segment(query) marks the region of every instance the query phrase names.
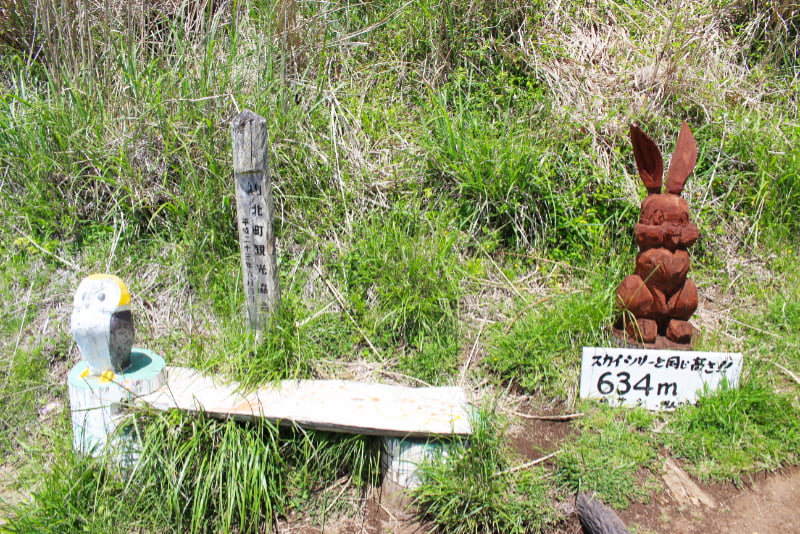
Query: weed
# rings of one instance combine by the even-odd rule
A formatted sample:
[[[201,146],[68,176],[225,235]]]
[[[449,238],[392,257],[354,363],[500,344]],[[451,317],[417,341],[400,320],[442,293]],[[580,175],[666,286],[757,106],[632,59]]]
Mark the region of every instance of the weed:
[[[650,434],[654,416],[641,409],[627,410],[614,409],[601,405],[586,406],[589,413],[577,423],[580,433],[574,440],[568,443],[556,457],[556,478],[571,493],[582,491],[592,491],[608,505],[618,508],[626,508],[633,500],[646,502],[653,487],[651,476],[646,470],[641,482],[640,469],[652,469],[657,456],[656,444]]]
[[[696,405],[681,407],[668,425],[669,432],[664,434],[664,441],[675,455],[686,459],[690,464],[690,471],[703,480],[724,480],[741,481],[742,474],[777,468],[784,464],[797,461],[797,451],[800,444],[800,412],[789,397],[768,388],[758,380],[751,378],[735,388],[722,387],[715,393],[705,392]]]
[[[516,384],[527,391],[550,395],[565,395],[572,386],[568,384],[577,373],[574,355],[580,352],[580,346],[592,346],[601,342],[613,311],[610,290],[593,283],[591,289],[555,296],[536,306],[523,308],[523,315],[508,325],[498,324],[490,334],[488,355],[484,361],[486,367],[503,381]]]
[[[222,531],[259,532],[271,525],[276,515],[304,503],[294,500],[294,495],[305,495],[349,472],[357,485],[374,480],[378,468],[367,438],[282,430],[267,422],[244,424],[230,420],[221,422],[199,416],[171,412],[164,414],[147,414],[131,422],[142,440],[139,459],[128,472],[117,467],[113,451],[99,458],[78,458],[67,450],[63,451],[52,471],[45,475],[47,484],[34,495],[33,504],[14,508],[8,529],[13,532],[104,532],[134,528],[159,530],[168,525],[171,530],[190,532]]]
[[[451,333],[439,334],[434,332],[426,336],[419,336],[415,341],[414,345],[403,352],[398,363],[398,369],[402,372],[432,385],[445,385],[451,382],[458,365],[461,342]]]
[[[413,491],[414,501],[424,515],[443,531],[457,533],[499,532],[520,533],[540,531],[556,522],[557,516],[550,499],[545,470],[537,468],[517,471],[508,470],[510,457],[506,451],[500,422],[495,414],[484,412],[477,416],[473,423],[473,433],[467,445],[453,446],[446,455],[420,468],[422,485]]]
[[[457,331],[458,300],[460,293],[459,234],[442,223],[442,219],[420,220],[422,215],[412,205],[392,210],[389,214],[374,213],[359,232],[341,264],[342,275],[348,285],[349,298],[353,309],[367,326],[373,341],[383,347],[410,345],[417,347],[443,344],[451,346]],[[444,348],[429,353],[452,353],[452,349]]]
[[[23,433],[37,421],[37,413],[46,405],[41,401],[47,398],[43,393],[52,386],[49,382],[47,371],[49,361],[48,356],[41,348],[29,353],[22,351],[15,351],[9,361],[9,365],[0,390],[0,450],[5,455],[10,453],[14,445],[16,435]]]
[[[505,244],[516,247],[533,245],[568,251],[590,248],[607,237],[606,231],[632,222],[633,210],[616,183],[606,177],[592,162],[591,149],[585,139],[576,138],[569,130],[569,126],[521,121],[510,115],[495,117],[486,112],[488,95],[472,95],[472,83],[460,88],[455,82],[453,103],[447,95],[435,97],[425,115],[433,117],[428,145],[428,175],[431,186],[454,197],[461,224],[471,235],[492,230],[500,232]],[[533,98],[528,90],[518,89],[523,99]],[[528,110],[525,105],[517,104],[523,114]]]

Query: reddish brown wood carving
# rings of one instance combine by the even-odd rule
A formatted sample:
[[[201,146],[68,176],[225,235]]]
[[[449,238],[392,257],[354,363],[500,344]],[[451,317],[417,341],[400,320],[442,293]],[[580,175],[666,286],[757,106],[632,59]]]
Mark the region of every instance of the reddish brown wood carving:
[[[630,341],[647,344],[664,345],[663,339],[678,345],[690,345],[694,329],[689,321],[698,304],[697,287],[687,276],[690,266],[690,259],[687,249],[698,239],[698,228],[689,219],[689,205],[681,195],[686,180],[694,168],[697,157],[696,142],[687,124],[683,122],[667,174],[666,192],[662,192],[663,159],[660,151],[654,142],[635,125],[631,125],[630,134],[639,175],[647,190],[647,195],[642,203],[639,223],[634,226],[635,238],[639,249],[634,274],[627,276],[616,289],[617,305],[623,312],[616,326],[625,332]]]

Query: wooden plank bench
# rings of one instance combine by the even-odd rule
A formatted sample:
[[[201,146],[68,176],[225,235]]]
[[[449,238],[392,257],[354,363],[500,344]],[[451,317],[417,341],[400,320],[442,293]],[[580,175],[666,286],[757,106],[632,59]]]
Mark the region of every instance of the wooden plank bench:
[[[381,460],[384,492],[391,495],[418,484],[417,465],[434,454],[446,453],[451,443],[471,434],[472,409],[461,387],[413,387],[339,380],[285,380],[245,393],[237,383],[223,381],[189,368],[167,366],[161,356],[146,349],[134,348],[130,367],[110,380],[97,376],[85,376],[86,362],[81,361],[72,370],[68,379],[75,449],[83,453],[96,455],[102,452],[124,414],[120,407],[129,402],[164,411],[174,409],[207,414],[216,418],[245,420],[264,419],[280,424],[297,426],[308,429],[377,436],[381,438]],[[120,436],[120,461],[121,465],[132,465],[138,456],[138,444]]]
[[[167,366],[166,383],[151,393],[138,397],[135,401],[159,410],[178,409],[193,412],[203,412],[213,417],[249,420],[258,418],[309,429],[377,436],[381,437],[382,494],[393,507],[404,509],[410,504],[403,490],[417,486],[420,482],[417,472],[418,464],[436,454],[445,454],[454,440],[471,435],[472,409],[461,387],[427,387],[421,388],[338,380],[284,380],[248,393],[241,392],[238,384],[224,382],[188,368]]]
[[[284,380],[249,393],[241,393],[238,384],[224,382],[189,368],[179,367],[167,367],[167,383],[153,392],[140,397],[136,400],[159,410],[179,409],[189,411],[204,412],[214,417],[242,419],[260,418],[284,424],[294,424],[305,428],[346,433],[412,438],[471,434],[471,415],[464,391],[459,387],[426,387],[422,388],[339,380]]]

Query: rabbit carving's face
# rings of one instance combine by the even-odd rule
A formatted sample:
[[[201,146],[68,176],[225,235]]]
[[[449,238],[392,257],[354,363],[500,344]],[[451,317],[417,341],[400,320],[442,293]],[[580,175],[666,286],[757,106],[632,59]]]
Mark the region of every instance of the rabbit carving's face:
[[[689,206],[685,199],[681,196],[669,194],[658,194],[654,195],[650,195],[643,200],[641,208],[640,223],[652,225],[660,225],[665,224],[685,226],[689,223]]]
[[[654,194],[646,197],[641,206],[640,224],[637,228],[637,234],[646,231],[652,235],[660,236],[660,240],[656,237],[655,242],[650,241],[649,246],[662,246],[673,250],[681,246],[687,246],[691,243],[685,243],[684,235],[691,226],[696,234],[696,226],[689,222],[689,206],[685,199],[680,196],[671,194]]]

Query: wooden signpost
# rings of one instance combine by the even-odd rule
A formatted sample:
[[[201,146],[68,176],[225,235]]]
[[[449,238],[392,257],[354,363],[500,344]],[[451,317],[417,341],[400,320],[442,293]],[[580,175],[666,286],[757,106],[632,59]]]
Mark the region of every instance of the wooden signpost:
[[[76,450],[100,454],[123,415],[121,405],[133,401],[162,410],[176,409],[203,412],[215,417],[242,419],[264,419],[305,428],[380,436],[382,440],[381,466],[390,492],[420,484],[415,470],[421,462],[437,454],[446,454],[448,444],[471,434],[472,410],[461,387],[418,388],[337,380],[288,380],[243,394],[238,386],[187,368],[167,367],[161,357],[144,349],[134,349],[130,366],[115,375],[105,368],[98,370],[103,376],[89,376],[86,362],[81,362],[70,374],[69,380]],[[262,330],[281,302],[273,226],[273,204],[268,163],[266,119],[245,109],[231,123],[237,219],[248,320],[252,330]],[[82,303],[86,299],[75,297],[73,323],[80,326],[91,309]],[[137,456],[135,438],[131,438],[130,452],[123,462],[130,466]]]
[[[280,305],[281,301],[273,225],[273,203],[268,160],[266,119],[245,108],[231,123],[236,204],[243,279],[249,324],[252,329],[259,330],[265,326],[266,320]]]

